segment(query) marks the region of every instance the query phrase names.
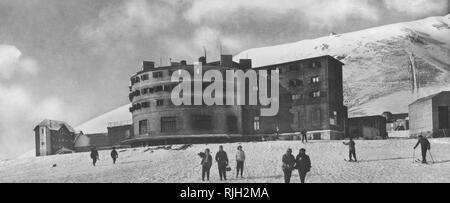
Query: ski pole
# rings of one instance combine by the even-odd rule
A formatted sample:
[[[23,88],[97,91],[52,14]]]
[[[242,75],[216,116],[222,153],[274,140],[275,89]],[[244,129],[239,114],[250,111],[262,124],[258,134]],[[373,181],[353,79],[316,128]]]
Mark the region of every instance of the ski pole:
[[[414,147],[413,154],[413,163],[415,163],[415,149]]]
[[[431,152],[431,149],[429,149],[429,151],[433,164],[435,163],[434,159]]]

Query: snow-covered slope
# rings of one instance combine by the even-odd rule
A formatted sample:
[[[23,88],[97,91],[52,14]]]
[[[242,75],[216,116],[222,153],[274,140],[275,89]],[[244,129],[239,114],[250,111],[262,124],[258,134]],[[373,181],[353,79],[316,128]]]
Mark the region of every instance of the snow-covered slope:
[[[82,132],[86,134],[95,133],[100,133],[107,132],[107,129],[108,123],[113,122],[131,121],[131,113],[129,112],[130,104],[128,104],[108,112],[90,120],[74,128],[78,131],[84,131]]]
[[[431,139],[435,165],[424,165],[413,162],[412,148],[417,141],[408,139],[400,140],[356,141],[359,163],[349,163],[342,160],[348,157],[348,147],[344,146],[341,141],[314,141],[305,145],[298,141],[288,141],[249,143],[242,143],[246,156],[244,179],[234,178],[234,171],[229,174],[229,182],[272,183],[283,183],[283,174],[281,170],[281,158],[288,147],[292,148],[297,155],[299,148],[305,148],[312,159],[312,168],[307,178],[308,182],[320,183],[325,182],[372,182],[381,183],[404,182],[450,182],[449,168],[450,150],[450,139]],[[113,165],[108,151],[100,151],[100,160],[97,166],[93,167],[88,153],[83,153],[19,159],[0,162],[0,182],[100,182],[104,183],[117,182],[125,182],[150,183],[154,182],[177,183],[184,183],[201,182],[201,171],[200,160],[197,154],[206,148],[210,148],[214,155],[218,149],[218,144],[210,145],[196,145],[183,150],[176,150],[178,145],[169,150],[156,147],[119,150],[119,157],[117,165]],[[235,164],[234,153],[238,144],[223,144],[230,159],[230,165],[234,170]],[[211,172],[211,182],[219,182],[217,164],[214,162]],[[293,172],[292,182],[299,182],[298,172]],[[418,153],[416,150],[416,158],[418,158]]]
[[[350,108],[350,116],[374,114],[379,114],[387,110],[398,113],[407,111],[407,105],[419,97],[434,93],[442,89],[450,90],[450,15],[440,17],[432,17],[417,21],[388,25],[350,33],[333,35],[315,39],[301,41],[293,43],[252,49],[241,52],[233,58],[237,61],[242,58],[252,59],[254,67],[280,63],[323,55],[331,55],[345,63],[344,73],[345,93],[347,104]],[[411,81],[409,52],[414,55],[418,70],[420,87],[425,89],[414,95],[411,94]],[[389,97],[395,99],[395,104],[387,104],[381,103],[384,97]],[[394,103],[394,101],[387,100],[388,103]],[[401,95],[401,99],[396,97]],[[373,109],[378,109],[375,113]]]

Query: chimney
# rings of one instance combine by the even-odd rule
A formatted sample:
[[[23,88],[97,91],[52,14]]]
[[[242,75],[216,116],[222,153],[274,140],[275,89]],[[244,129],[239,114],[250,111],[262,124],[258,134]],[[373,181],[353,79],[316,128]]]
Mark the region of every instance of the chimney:
[[[147,71],[151,70],[155,68],[155,63],[152,61],[144,61],[143,64],[143,70],[146,71]]]
[[[204,57],[200,57],[199,60],[199,62],[204,65],[206,64],[206,57],[202,56]]]
[[[221,55],[221,64],[219,64],[223,67],[227,67],[232,68],[233,66],[233,64],[232,55]]]
[[[187,61],[185,60],[183,60],[179,63],[183,66],[186,66],[187,65]]]
[[[240,59],[239,63],[239,67],[241,70],[245,70],[252,69],[252,60],[250,59]]]

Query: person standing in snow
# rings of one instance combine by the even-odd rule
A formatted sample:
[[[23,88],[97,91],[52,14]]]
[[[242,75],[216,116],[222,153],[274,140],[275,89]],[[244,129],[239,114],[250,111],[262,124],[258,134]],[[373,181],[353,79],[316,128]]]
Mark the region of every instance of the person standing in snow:
[[[208,149],[205,149],[204,155],[203,155],[201,163],[202,167],[202,181],[204,181],[206,175],[207,181],[209,181],[210,177],[210,171],[212,164],[212,156],[210,154],[210,149],[206,148]]]
[[[308,142],[307,135],[307,131],[305,130],[304,129],[301,133],[302,137],[302,143],[307,143]]]
[[[310,171],[311,167],[311,161],[309,156],[305,154],[306,150],[302,148],[302,150],[301,148],[298,155],[297,155],[295,163],[296,163],[295,168],[298,169],[299,174],[301,182],[301,183],[305,183],[305,179],[308,172]]]
[[[348,145],[349,147],[349,161],[352,162],[354,160],[352,159],[353,157],[355,162],[357,162],[356,153],[356,149],[355,145],[356,145],[354,141],[353,142],[353,138],[350,138],[349,142],[343,142],[344,145]]]
[[[91,150],[90,156],[93,161],[93,166],[95,166],[97,161],[98,159],[99,161],[99,155],[97,150],[96,147],[93,147]]]
[[[115,164],[118,157],[118,152],[117,152],[115,147],[114,146],[111,152],[111,156],[113,160],[113,164]]]
[[[219,150],[216,154],[215,159],[218,164],[218,168],[219,172],[220,180],[224,179],[225,181],[227,180],[226,175],[226,169],[229,163],[227,162],[229,161],[227,155],[227,154],[223,149],[223,145],[219,146]]]
[[[430,143],[427,138],[426,138],[421,135],[419,136],[418,137],[418,141],[416,145],[414,146],[414,150],[418,147],[419,143],[421,145],[422,157],[422,163],[427,164],[426,155],[427,155],[427,151],[431,149],[431,147]]]
[[[285,183],[290,183],[291,176],[295,165],[295,158],[292,154],[292,149],[289,148],[286,153],[286,154],[283,155],[282,160],[282,170],[284,174]]]
[[[239,172],[242,179],[243,178],[243,174],[245,158],[245,153],[242,148],[242,146],[238,146],[236,154],[236,164],[237,162],[236,171],[236,178],[238,178]]]

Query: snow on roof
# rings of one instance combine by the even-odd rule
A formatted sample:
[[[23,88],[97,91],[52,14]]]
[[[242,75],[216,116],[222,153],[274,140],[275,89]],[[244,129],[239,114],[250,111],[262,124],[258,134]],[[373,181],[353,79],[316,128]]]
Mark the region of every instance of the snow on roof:
[[[35,129],[39,127],[46,127],[50,129],[51,130],[55,131],[59,131],[61,127],[65,126],[70,132],[75,133],[74,127],[73,129],[68,123],[67,123],[63,121],[59,121],[46,119],[47,120],[44,120],[40,123],[33,129]]]

